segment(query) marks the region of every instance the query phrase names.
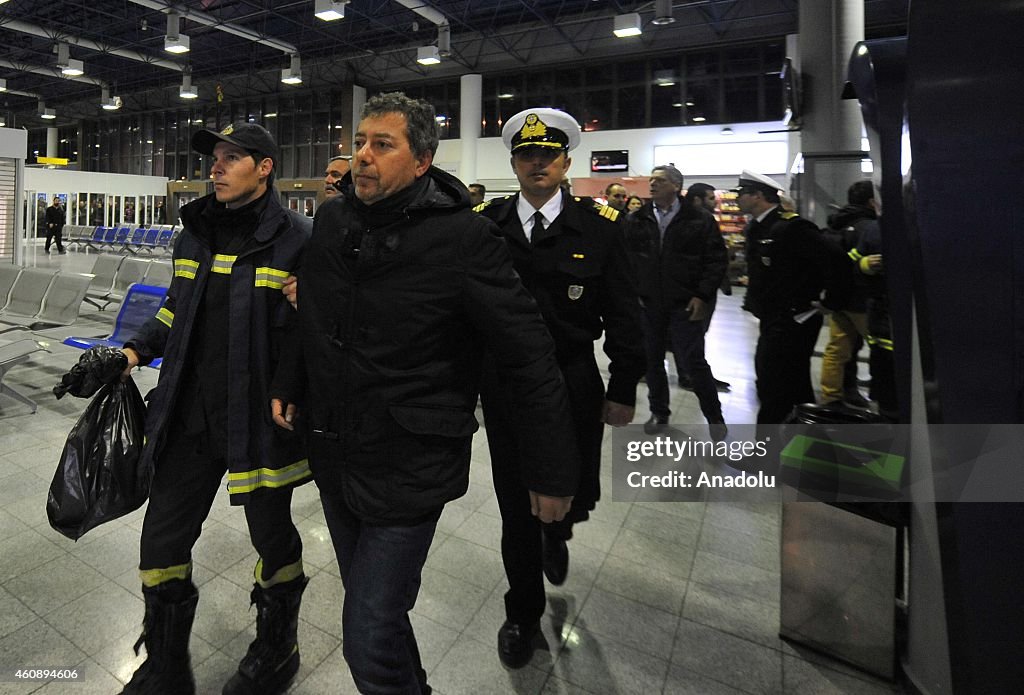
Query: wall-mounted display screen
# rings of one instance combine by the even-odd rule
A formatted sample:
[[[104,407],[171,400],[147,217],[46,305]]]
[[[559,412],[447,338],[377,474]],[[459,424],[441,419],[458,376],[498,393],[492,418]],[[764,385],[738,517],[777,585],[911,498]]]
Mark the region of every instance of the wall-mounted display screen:
[[[608,150],[606,151],[592,151],[591,156],[591,172],[627,172],[629,169],[629,150]]]

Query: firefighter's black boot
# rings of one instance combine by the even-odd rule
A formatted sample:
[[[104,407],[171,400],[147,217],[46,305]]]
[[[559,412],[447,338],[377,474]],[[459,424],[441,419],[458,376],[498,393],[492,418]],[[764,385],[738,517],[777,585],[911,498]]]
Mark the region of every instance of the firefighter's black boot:
[[[198,591],[190,581],[178,580],[154,587],[144,587],[145,609],[143,632],[135,646],[136,653],[144,642],[148,658],[135,672],[132,678],[122,691],[122,695],[194,695],[196,689],[190,663],[188,644],[198,599]]]
[[[222,695],[276,695],[285,691],[298,670],[300,661],[297,640],[298,618],[302,594],[309,580],[302,575],[292,580],[266,589],[255,583],[251,595],[252,604],[257,605],[257,635],[239,665],[238,671],[223,688]]]

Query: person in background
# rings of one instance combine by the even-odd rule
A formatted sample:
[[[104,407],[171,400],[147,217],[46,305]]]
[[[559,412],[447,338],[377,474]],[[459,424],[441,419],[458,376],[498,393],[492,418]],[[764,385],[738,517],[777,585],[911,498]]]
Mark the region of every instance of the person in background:
[[[339,193],[337,185],[350,170],[350,161],[351,157],[340,155],[335,156],[328,160],[325,170],[324,183],[324,193],[327,199],[334,197]]]
[[[632,195],[627,199],[625,211],[627,213],[633,213],[640,209],[644,205],[644,201],[640,197],[635,195]]]
[[[51,244],[55,241],[58,252],[61,256],[66,253],[62,243],[62,231],[65,224],[66,217],[65,212],[59,197],[54,195],[51,206],[47,207],[44,214],[44,223],[46,232],[46,236],[44,249],[45,253],[49,253]]]
[[[839,247],[825,238],[813,222],[781,209],[779,194],[783,187],[767,176],[744,170],[735,189],[739,209],[752,218],[747,230],[746,254],[749,282],[743,308],[759,319],[759,337],[755,354],[756,389],[760,405],[757,424],[781,424],[795,405],[815,402],[809,362],[822,324],[822,312],[843,308],[851,288],[850,260]]]
[[[683,176],[675,166],[665,165],[653,168],[649,180],[652,200],[627,220],[626,235],[628,246],[636,258],[644,320],[643,330],[647,354],[647,383],[651,415],[644,427],[646,433],[655,434],[666,430],[670,416],[668,383],[664,359],[667,345],[687,365],[702,412],[708,423],[710,438],[716,442],[723,441],[727,434],[721,404],[711,371],[704,354],[707,311],[722,281],[727,265],[725,245],[716,221],[707,210],[690,205],[682,196]]]
[[[155,224],[162,225],[167,224],[167,216],[165,204],[163,200],[157,200],[154,213]]]
[[[431,164],[440,138],[434,110],[427,102],[385,92],[367,100],[355,134],[353,170],[344,180],[344,199],[321,207],[295,290],[300,301],[284,363],[276,381],[272,415],[281,428],[292,429],[297,406],[306,423],[310,457],[346,591],[342,613],[343,653],[360,693],[430,693],[409,614],[416,601],[422,569],[444,504],[466,493],[483,355],[505,384],[505,394],[517,414],[529,513],[544,524],[563,519],[578,485],[578,463],[567,400],[550,334],[514,269],[506,245],[491,222],[470,210],[467,189],[457,179]]]
[[[843,403],[855,407],[866,407],[870,404],[859,391],[857,383],[857,355],[868,332],[867,305],[870,281],[868,276],[857,266],[851,269],[853,276],[853,289],[848,305],[842,310],[829,314],[829,339],[823,354],[820,387],[822,404]],[[825,235],[840,246],[856,262],[860,260],[856,246],[868,226],[877,225],[877,205],[874,195],[874,188],[870,179],[853,182],[847,191],[848,204],[828,217]]]
[[[484,185],[479,183],[472,183],[468,185],[470,204],[473,207],[477,206],[484,202],[486,193],[486,189]]]
[[[243,506],[251,540],[258,553],[251,599],[257,608],[256,638],[223,690],[224,695],[283,692],[299,668],[297,633],[299,606],[307,581],[303,568],[301,539],[291,517],[292,488],[312,480],[303,439],[274,425],[269,418],[270,381],[284,346],[286,320],[293,311],[279,290],[282,280],[295,269],[310,233],[310,219],[282,208],[273,178],[279,151],[269,132],[257,124],[239,122],[219,131],[201,130],[192,135],[192,150],[210,157],[214,192],[182,207],[183,231],[173,249],[174,274],[164,306],[123,346],[127,370],[163,357],[158,384],[149,402],[142,464],[153,463],[154,476],[141,536],[140,573],[145,609],[142,637],[148,657],[124,688],[123,695],[195,693],[188,646],[199,593],[192,579],[192,551],[226,472],[230,504]]]
[[[607,201],[607,205],[620,212],[624,211],[626,207],[628,196],[626,188],[621,183],[613,183],[606,187],[604,194]]]

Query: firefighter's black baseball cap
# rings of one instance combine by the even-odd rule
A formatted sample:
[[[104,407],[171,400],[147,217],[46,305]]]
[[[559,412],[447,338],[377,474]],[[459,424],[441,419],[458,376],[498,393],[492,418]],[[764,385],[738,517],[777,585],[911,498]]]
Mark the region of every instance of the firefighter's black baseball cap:
[[[271,134],[264,128],[258,124],[245,122],[238,122],[229,125],[219,132],[206,129],[195,132],[191,140],[192,148],[201,154],[212,155],[214,149],[218,142],[225,142],[241,148],[252,154],[272,159],[276,165],[278,157],[278,148]]]

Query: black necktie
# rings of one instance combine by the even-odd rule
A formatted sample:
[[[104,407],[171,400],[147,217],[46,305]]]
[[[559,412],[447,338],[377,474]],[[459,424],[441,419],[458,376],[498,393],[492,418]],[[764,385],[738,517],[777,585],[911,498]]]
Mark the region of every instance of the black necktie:
[[[533,215],[534,221],[531,233],[531,237],[530,239],[531,243],[535,243],[538,235],[544,233],[543,217],[542,212],[538,211]]]

